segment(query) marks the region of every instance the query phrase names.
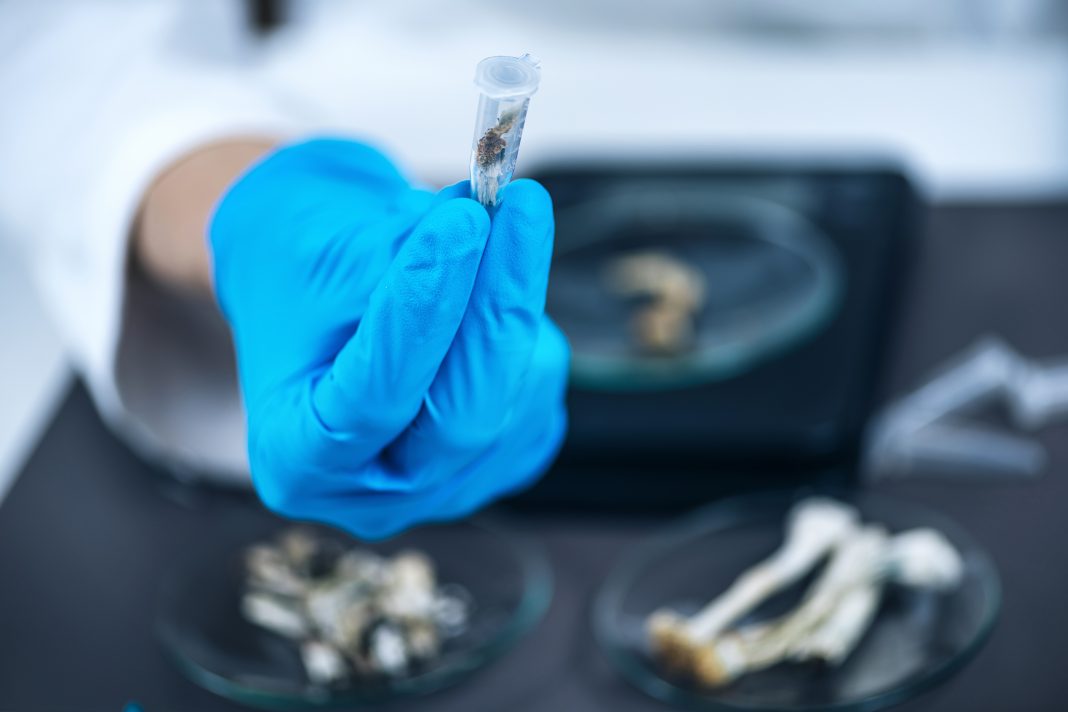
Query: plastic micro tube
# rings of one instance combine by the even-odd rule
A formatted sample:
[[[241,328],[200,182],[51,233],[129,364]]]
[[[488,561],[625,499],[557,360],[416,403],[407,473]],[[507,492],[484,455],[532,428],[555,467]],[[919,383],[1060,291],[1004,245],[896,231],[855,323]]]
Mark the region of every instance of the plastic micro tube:
[[[470,175],[472,195],[487,208],[496,207],[500,200],[501,192],[511,179],[516,163],[520,141],[531,96],[537,91],[540,81],[540,62],[528,53],[520,57],[496,56],[484,59],[477,66],[474,82],[481,92],[477,111],[471,158]]]

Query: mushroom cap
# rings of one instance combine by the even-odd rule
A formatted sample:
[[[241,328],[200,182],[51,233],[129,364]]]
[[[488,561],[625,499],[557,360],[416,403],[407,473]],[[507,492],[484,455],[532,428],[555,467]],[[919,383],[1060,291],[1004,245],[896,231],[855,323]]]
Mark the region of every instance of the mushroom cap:
[[[718,687],[728,684],[746,671],[750,661],[745,649],[729,636],[695,648],[692,652],[692,675],[699,684],[705,687]]]
[[[653,654],[657,660],[670,669],[679,672],[688,672],[691,668],[693,644],[686,630],[686,619],[672,611],[663,609],[654,612],[647,620],[646,628]]]
[[[897,535],[891,540],[888,561],[890,576],[893,580],[904,585],[939,590],[948,590],[958,586],[964,574],[964,562],[959,552],[942,533],[930,528],[917,528]]]
[[[810,497],[799,502],[793,507],[788,516],[788,539],[802,541],[816,548],[829,546],[857,527],[859,522],[859,514],[854,507],[830,498],[822,497]]]

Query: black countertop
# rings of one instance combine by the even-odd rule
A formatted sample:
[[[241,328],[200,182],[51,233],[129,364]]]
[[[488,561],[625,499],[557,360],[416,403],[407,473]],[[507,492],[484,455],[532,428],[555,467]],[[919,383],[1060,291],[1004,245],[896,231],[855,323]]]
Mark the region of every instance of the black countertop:
[[[126,701],[138,700],[148,712],[240,709],[186,681],[169,662],[151,634],[159,581],[173,560],[212,543],[226,499],[181,491],[131,454],[100,422],[83,388],[73,390],[0,509],[0,710],[119,710]],[[1068,475],[1068,429],[1056,426],[1041,434],[1054,463],[1042,481],[1028,484],[903,483],[879,488],[938,508],[967,528],[991,553],[1003,576],[1004,606],[993,636],[971,664],[949,681],[898,709],[916,711],[1057,710],[1066,708],[1068,674],[1061,654],[1068,640]],[[996,207],[952,207],[933,210],[896,347],[888,392],[909,387],[928,369],[990,331],[998,333],[1028,356],[1068,354],[1068,205]],[[547,618],[508,656],[451,690],[388,709],[483,710],[660,710],[668,708],[638,693],[612,671],[591,638],[588,610],[595,588],[621,552],[654,529],[661,520],[603,516],[558,516],[512,513],[515,525],[537,534],[548,549],[556,579],[555,596]]]

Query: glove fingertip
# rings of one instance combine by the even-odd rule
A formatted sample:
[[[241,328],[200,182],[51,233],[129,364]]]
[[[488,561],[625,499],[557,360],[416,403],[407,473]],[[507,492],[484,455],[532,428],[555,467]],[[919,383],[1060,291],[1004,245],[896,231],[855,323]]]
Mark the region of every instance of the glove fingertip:
[[[493,223],[494,234],[499,236],[508,243],[521,245],[527,259],[539,263],[544,263],[546,270],[552,249],[554,230],[554,218],[552,200],[547,191],[541,184],[529,179],[520,179],[507,186],[500,206],[494,216]]]
[[[454,198],[446,201],[434,207],[423,219],[413,235],[420,235],[422,240],[430,242],[443,254],[451,254],[460,262],[464,262],[463,256],[473,250],[476,264],[482,253],[490,232],[490,218],[484,208],[475,201],[467,198]]]
[[[465,179],[444,187],[436,193],[436,199],[438,203],[454,199],[469,199],[472,197],[470,181]]]
[[[449,200],[442,204],[441,209],[464,221],[466,230],[474,234],[488,234],[490,227],[490,218],[485,208],[476,201],[468,197],[458,197]]]
[[[531,223],[548,221],[551,225],[553,215],[553,208],[551,196],[545,187],[540,183],[532,179],[525,178],[514,181],[505,188],[500,213],[513,214],[515,218]]]

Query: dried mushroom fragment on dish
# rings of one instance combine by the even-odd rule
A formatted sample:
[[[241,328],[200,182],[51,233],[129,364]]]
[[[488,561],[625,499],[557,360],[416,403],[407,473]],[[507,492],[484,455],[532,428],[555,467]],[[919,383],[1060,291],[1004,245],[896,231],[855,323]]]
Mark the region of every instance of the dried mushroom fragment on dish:
[[[609,291],[623,298],[636,301],[631,318],[631,332],[635,347],[639,350],[651,354],[664,356],[677,355],[693,348],[696,342],[696,320],[704,306],[706,295],[706,282],[703,274],[677,257],[663,251],[649,250],[624,254],[609,261],[603,271],[603,280]]]
[[[742,675],[780,663],[819,659],[833,665],[842,663],[854,649],[877,614],[882,591],[886,583],[938,591],[951,590],[960,584],[964,568],[959,552],[941,533],[924,527],[890,535],[880,525],[863,525],[853,507],[829,499],[813,498],[798,503],[789,515],[785,542],[775,554],[742,574],[726,592],[708,604],[694,616],[686,617],[666,608],[656,611],[647,619],[646,628],[653,656],[667,668],[709,688],[725,685]],[[741,625],[737,623],[776,593],[801,580],[822,562],[827,562],[796,608],[779,618]]]
[[[465,589],[455,584],[439,585],[432,561],[420,551],[402,551],[388,558],[358,547],[346,548],[305,528],[292,528],[280,534],[274,542],[257,544],[247,549],[245,591],[240,609],[245,618],[254,624],[293,641],[298,647],[310,683],[318,685],[340,685],[358,676],[402,676],[419,669],[439,657],[446,640],[465,633],[473,604]]]

